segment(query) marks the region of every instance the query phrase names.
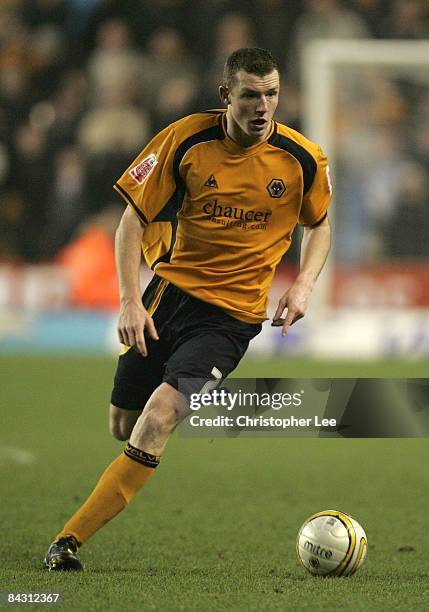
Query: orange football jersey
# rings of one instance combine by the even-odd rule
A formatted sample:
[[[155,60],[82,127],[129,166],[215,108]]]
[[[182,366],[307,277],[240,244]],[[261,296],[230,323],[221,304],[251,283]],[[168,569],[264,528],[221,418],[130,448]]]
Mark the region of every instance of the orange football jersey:
[[[267,140],[244,149],[227,136],[225,111],[217,110],[187,116],[172,124],[155,136],[116,183],[115,188],[132,207],[145,225],[142,247],[147,263],[159,276],[199,299],[217,305],[236,318],[248,322],[262,322],[265,318],[268,293],[276,267],[291,243],[291,235],[297,223],[312,226],[323,219],[331,198],[331,190],[326,158],[320,147],[293,130],[273,120]]]

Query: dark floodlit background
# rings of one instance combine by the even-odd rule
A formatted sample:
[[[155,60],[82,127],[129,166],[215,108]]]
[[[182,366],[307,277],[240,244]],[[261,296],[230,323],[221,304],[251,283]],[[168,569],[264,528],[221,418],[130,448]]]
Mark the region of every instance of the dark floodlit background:
[[[313,138],[304,113],[309,98],[302,72],[305,48],[315,40],[400,40],[423,41],[428,37],[428,6],[424,0],[393,1],[381,0],[255,0],[251,1],[201,0],[1,0],[0,15],[0,351],[117,351],[114,328],[118,299],[113,253],[113,236],[124,207],[111,186],[150,137],[167,124],[190,112],[219,107],[217,89],[226,56],[238,47],[258,45],[270,48],[278,59],[282,73],[282,88],[277,119]],[[331,159],[336,197],[330,213],[334,226],[334,248],[329,269],[322,278],[323,292],[315,299],[306,319],[293,328],[285,342],[269,327],[253,346],[254,354],[311,355],[333,358],[424,358],[428,355],[429,261],[429,171],[429,80],[420,69],[386,70],[375,64],[361,66],[341,65],[337,69],[333,91],[335,112],[330,143],[321,142]],[[272,294],[269,314],[296,271],[299,232],[293,247],[280,268]],[[317,95],[311,102],[313,111],[322,103]]]
[[[429,490],[428,438],[398,439],[402,436],[423,436],[427,428],[426,383],[429,370],[429,269],[428,210],[429,96],[428,3],[424,0],[0,0],[0,465],[2,556],[0,579],[4,591],[62,593],[62,610],[150,610],[259,611],[318,609],[381,610],[428,610],[428,552],[427,508],[420,492]],[[304,388],[330,389],[329,417],[347,390],[357,384],[343,422],[350,425],[351,410],[360,426],[376,422],[377,440],[232,436],[220,438],[172,436],[155,477],[123,513],[103,529],[80,552],[86,570],[83,576],[55,575],[41,571],[41,561],[50,542],[72,512],[84,501],[107,464],[122,452],[123,444],[109,435],[107,408],[118,346],[115,331],[118,302],[113,245],[114,230],[125,207],[111,186],[148,139],[160,128],[187,113],[218,106],[217,87],[225,57],[237,47],[260,44],[271,49],[281,63],[283,85],[277,117],[321,144],[328,152],[336,196],[329,213],[334,229],[334,249],[307,314],[282,341],[278,330],[266,325],[235,373],[239,377],[306,379]],[[306,517],[328,508],[341,508],[363,524],[369,539],[368,558],[352,579],[319,581],[306,574],[296,561],[295,536]],[[299,235],[276,276],[269,314],[296,272]],[[422,378],[414,381],[373,381],[389,391],[368,395],[365,378]],[[374,44],[393,44],[383,65]],[[405,40],[413,45],[413,63],[403,64]],[[327,65],[327,44],[341,44]],[[406,404],[406,423],[395,408]],[[356,45],[352,62],[347,45]],[[378,418],[395,410],[395,419]]]

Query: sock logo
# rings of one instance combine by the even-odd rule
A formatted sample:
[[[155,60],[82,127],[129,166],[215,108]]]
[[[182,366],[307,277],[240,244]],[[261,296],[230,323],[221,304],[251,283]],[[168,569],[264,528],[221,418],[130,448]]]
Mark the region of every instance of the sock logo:
[[[147,467],[156,468],[160,461],[160,457],[146,452],[136,448],[129,443],[128,443],[124,451],[124,454],[131,459]]]

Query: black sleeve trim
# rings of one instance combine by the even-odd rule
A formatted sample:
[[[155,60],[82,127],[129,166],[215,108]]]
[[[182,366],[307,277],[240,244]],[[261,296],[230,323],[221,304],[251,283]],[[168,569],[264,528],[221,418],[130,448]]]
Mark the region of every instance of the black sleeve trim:
[[[320,220],[319,220],[315,223],[307,227],[314,228],[318,226],[327,218],[328,214],[326,211],[325,213]]]
[[[120,194],[128,204],[132,206],[136,212],[143,223],[147,225],[149,223],[148,222],[145,216],[141,210],[140,210],[131,197],[123,188],[119,183],[114,183],[114,187]]]
[[[303,177],[303,193],[306,194],[312,186],[317,169],[317,165],[316,161],[310,153],[303,147],[288,137],[278,134],[277,129],[277,125],[275,124],[274,132],[268,140],[268,143],[275,147],[286,151],[296,158],[301,165]]]

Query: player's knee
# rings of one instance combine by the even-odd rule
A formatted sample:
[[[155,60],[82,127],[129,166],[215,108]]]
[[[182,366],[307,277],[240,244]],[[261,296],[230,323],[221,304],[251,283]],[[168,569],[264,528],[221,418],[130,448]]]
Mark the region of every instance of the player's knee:
[[[147,431],[153,436],[169,434],[174,430],[177,424],[177,418],[175,409],[168,405],[156,402],[156,404],[148,405],[145,411],[146,412],[145,419],[145,426]]]

